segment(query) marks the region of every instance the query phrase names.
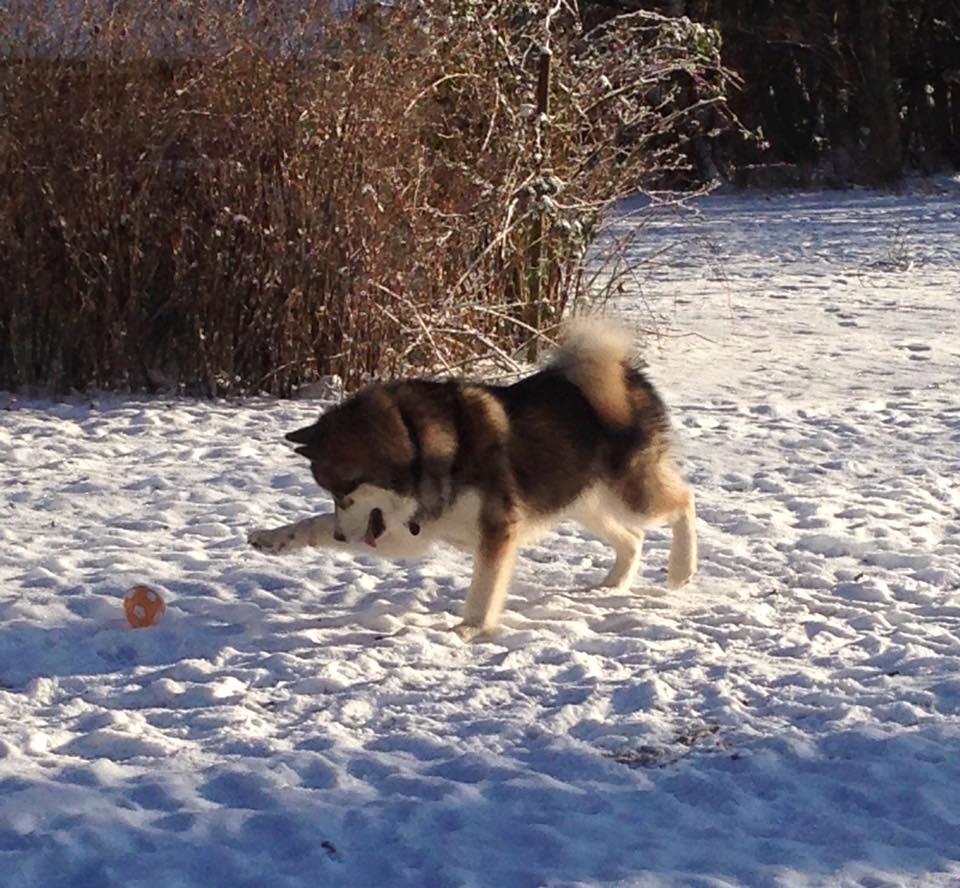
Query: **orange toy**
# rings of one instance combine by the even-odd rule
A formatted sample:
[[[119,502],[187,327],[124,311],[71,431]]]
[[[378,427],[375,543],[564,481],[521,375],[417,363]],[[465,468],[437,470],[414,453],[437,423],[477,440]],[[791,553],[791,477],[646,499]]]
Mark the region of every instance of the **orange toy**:
[[[156,590],[144,585],[136,585],[128,592],[124,600],[124,608],[128,622],[134,628],[143,628],[151,626],[165,613],[165,604],[160,594]]]

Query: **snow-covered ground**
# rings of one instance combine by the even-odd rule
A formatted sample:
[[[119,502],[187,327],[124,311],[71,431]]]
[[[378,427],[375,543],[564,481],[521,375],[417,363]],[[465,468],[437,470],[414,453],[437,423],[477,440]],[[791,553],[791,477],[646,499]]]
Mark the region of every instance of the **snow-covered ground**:
[[[304,464],[281,444],[280,434],[312,419],[316,404],[259,400],[240,404],[109,397],[58,403],[0,396],[0,709],[0,883],[6,888],[379,886],[505,888],[595,886],[960,885],[960,197],[956,190],[931,195],[718,196],[648,226],[637,255],[659,253],[616,309],[629,323],[665,334],[646,342],[650,371],[671,405],[701,514],[701,576],[677,594],[664,591],[666,537],[650,534],[646,567],[632,595],[577,591],[604,574],[610,552],[567,526],[523,558],[499,638],[466,646],[450,631],[462,606],[470,565],[450,552],[411,566],[313,552],[275,561],[246,548],[246,530],[327,509]],[[163,588],[170,608],[160,627],[133,631],[123,623],[122,596],[137,581]]]

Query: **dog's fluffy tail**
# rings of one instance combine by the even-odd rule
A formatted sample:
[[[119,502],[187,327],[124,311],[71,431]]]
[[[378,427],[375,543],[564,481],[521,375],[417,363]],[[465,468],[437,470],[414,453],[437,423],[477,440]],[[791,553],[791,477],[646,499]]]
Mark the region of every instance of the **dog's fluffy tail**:
[[[550,362],[550,367],[559,370],[580,389],[600,416],[611,424],[625,426],[630,424],[632,413],[627,385],[626,372],[633,350],[630,338],[625,332],[607,322],[595,319],[579,318],[570,323],[565,329],[560,349]]]

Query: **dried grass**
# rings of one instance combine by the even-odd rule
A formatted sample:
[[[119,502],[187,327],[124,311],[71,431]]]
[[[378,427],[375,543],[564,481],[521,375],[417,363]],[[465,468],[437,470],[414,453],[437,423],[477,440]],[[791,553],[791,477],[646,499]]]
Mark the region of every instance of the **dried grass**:
[[[0,14],[0,282],[0,388],[157,388],[213,394],[263,390],[284,394],[324,374],[338,373],[352,383],[411,371],[445,372],[487,356],[508,368],[552,330],[585,293],[584,256],[607,210],[618,197],[683,170],[686,140],[701,137],[702,108],[721,106],[725,80],[714,35],[701,26],[644,13],[619,17],[586,34],[576,7],[508,1],[372,4],[331,16],[328,3],[51,0],[44,4],[12,0]],[[549,113],[541,113],[536,86],[549,58]]]

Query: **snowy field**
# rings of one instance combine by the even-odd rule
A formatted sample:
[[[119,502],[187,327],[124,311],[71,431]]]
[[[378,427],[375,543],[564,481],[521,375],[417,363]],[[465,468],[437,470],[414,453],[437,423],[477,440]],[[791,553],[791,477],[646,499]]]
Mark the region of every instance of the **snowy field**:
[[[523,557],[498,639],[466,646],[449,631],[462,607],[470,565],[450,552],[410,566],[311,552],[276,561],[246,548],[245,532],[328,508],[304,464],[281,443],[281,433],[312,421],[317,404],[260,399],[241,404],[107,397],[54,403],[0,395],[0,885],[4,888],[207,888],[455,888],[691,886],[950,886],[960,880],[960,187],[932,193],[709,198],[694,212],[673,212],[648,227],[639,249],[653,256],[616,309],[629,324],[663,334],[645,341],[650,370],[670,405],[701,512],[701,575],[680,593],[664,591],[666,536],[649,535],[646,566],[632,596],[579,591],[603,575],[611,554],[597,542],[565,526]],[[136,581],[164,589],[169,611],[158,628],[130,631],[123,620],[122,595]]]

